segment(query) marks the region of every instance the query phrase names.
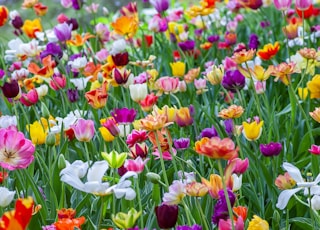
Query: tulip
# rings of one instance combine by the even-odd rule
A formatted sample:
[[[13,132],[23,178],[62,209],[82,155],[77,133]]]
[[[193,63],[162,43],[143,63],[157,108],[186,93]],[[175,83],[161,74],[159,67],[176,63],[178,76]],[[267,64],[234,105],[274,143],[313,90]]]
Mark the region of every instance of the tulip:
[[[142,83],[144,84],[132,84],[129,86],[130,94],[131,97],[133,101],[138,102],[139,102],[145,99],[148,93],[148,88],[146,83]]]
[[[103,152],[101,154],[103,158],[104,159],[109,163],[110,167],[115,168],[120,168],[124,163],[127,157],[127,153],[126,152],[118,153],[118,152],[114,150],[109,153]]]
[[[150,4],[156,9],[159,14],[165,11],[169,8],[169,0],[150,0]]]
[[[7,8],[5,6],[1,5],[0,8],[0,27],[2,27],[7,21],[9,17],[9,12]]]
[[[72,130],[73,129],[75,136],[78,141],[88,142],[93,138],[95,131],[94,126],[94,122],[91,120],[86,120],[81,118],[73,125],[71,125]]]
[[[223,78],[221,83],[224,88],[231,91],[231,92],[236,93],[237,91],[242,89],[245,85],[245,78],[239,70],[227,70]]]
[[[3,93],[6,98],[19,98],[21,89],[17,81],[15,80],[14,80],[10,82],[5,82],[3,86],[1,88]]]
[[[284,11],[289,9],[292,3],[292,0],[274,0],[274,4],[277,9],[281,11]]]
[[[259,139],[260,136],[262,132],[262,127],[264,123],[264,121],[259,121],[261,120],[257,119],[250,123],[246,122],[244,122],[242,123],[243,127],[243,131],[242,131],[244,135],[247,140],[252,141]]]
[[[118,136],[120,134],[120,130],[115,120],[113,119],[115,118],[108,118],[102,125],[114,136]]]
[[[116,225],[118,227],[122,229],[127,229],[132,228],[135,224],[135,223],[140,216],[142,211],[138,212],[133,208],[131,208],[128,213],[126,213],[120,212],[115,215],[112,214],[112,220]]]
[[[33,89],[31,90],[26,94],[23,93],[20,99],[20,102],[25,105],[28,106],[29,106],[33,105],[37,103],[39,99],[38,93],[36,89]]]
[[[282,150],[282,147],[281,143],[277,142],[271,142],[268,144],[260,144],[260,150],[263,155],[267,157],[270,156],[275,156],[279,155]]]
[[[296,0],[296,8],[301,11],[304,11],[308,9],[312,4],[312,0]]]
[[[129,159],[131,160],[126,160],[124,164],[124,168],[125,167],[127,171],[131,171],[135,172],[139,174],[140,173],[144,170],[144,167],[147,162],[150,159],[141,160],[143,159],[139,156],[135,159],[133,160]]]
[[[56,36],[59,40],[59,41],[64,42],[71,39],[72,25],[69,25],[65,22],[61,24],[58,24],[58,25],[54,27],[54,32]]]
[[[178,209],[179,211],[178,205],[173,205],[161,204],[160,206],[156,206],[155,209],[156,216],[157,218],[157,222],[160,228],[165,229],[173,228],[175,225],[177,221],[178,215]]]
[[[0,206],[4,208],[5,207],[9,205],[12,201],[14,197],[15,193],[15,191],[10,191],[6,188],[4,187],[0,187],[0,195],[1,193],[0,200]]]

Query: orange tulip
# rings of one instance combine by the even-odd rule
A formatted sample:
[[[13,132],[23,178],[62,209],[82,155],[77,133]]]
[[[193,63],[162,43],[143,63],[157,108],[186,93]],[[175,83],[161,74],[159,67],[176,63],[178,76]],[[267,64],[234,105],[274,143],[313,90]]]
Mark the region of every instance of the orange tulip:
[[[236,158],[238,155],[238,148],[235,148],[235,145],[233,141],[229,138],[220,139],[219,137],[213,137],[210,139],[206,137],[205,137],[195,143],[195,151],[201,155],[205,155],[211,158],[217,159],[221,159],[230,160]]]
[[[22,29],[26,35],[30,38],[36,38],[35,32],[42,32],[43,30],[41,24],[40,18],[37,18],[32,21],[30,20],[25,20],[24,25],[23,24]]]
[[[270,43],[265,45],[264,45],[263,49],[258,50],[257,54],[261,59],[265,60],[269,60],[275,56],[278,52],[280,48],[280,46],[279,42],[275,42],[275,44],[274,45]]]
[[[107,82],[105,81],[100,88],[95,89],[87,92],[85,93],[85,97],[90,105],[94,108],[97,109],[104,107],[106,104],[108,95],[107,92]]]
[[[205,178],[201,178],[202,183],[208,188],[208,191],[211,196],[216,199],[219,199],[219,195],[218,193],[222,188],[223,190],[222,181],[222,180],[220,176],[216,174],[211,174],[210,177],[210,181],[206,180]]]
[[[85,42],[89,39],[95,37],[95,36],[88,33],[86,33],[83,37],[79,34],[76,34],[74,39],[72,41],[72,39],[67,41],[67,44],[70,45],[76,46],[80,46],[84,45]]]
[[[134,36],[138,29],[138,21],[133,17],[125,16],[121,16],[123,17],[119,17],[116,21],[111,23],[111,25],[116,33],[120,35],[124,36],[127,38],[131,38]]]

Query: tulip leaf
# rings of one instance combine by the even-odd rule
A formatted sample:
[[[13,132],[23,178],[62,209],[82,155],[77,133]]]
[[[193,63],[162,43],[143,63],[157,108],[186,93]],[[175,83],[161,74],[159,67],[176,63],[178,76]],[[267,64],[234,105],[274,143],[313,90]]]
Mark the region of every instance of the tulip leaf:
[[[289,222],[292,223],[294,224],[292,225],[297,225],[297,227],[298,227],[305,230],[312,230],[317,228],[313,228],[313,226],[311,224],[311,220],[308,218],[300,217],[297,217],[289,219]]]

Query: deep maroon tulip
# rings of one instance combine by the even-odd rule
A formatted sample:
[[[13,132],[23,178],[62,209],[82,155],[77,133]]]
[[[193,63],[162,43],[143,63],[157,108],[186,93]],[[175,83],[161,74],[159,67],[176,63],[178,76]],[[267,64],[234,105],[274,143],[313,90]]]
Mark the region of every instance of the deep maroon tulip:
[[[20,92],[20,87],[17,81],[15,80],[10,81],[12,82],[5,82],[3,86],[1,88],[3,93],[6,98],[14,98],[18,96]]]
[[[174,147],[178,150],[183,150],[188,148],[190,144],[190,138],[178,138],[180,139],[175,139],[174,142]]]
[[[79,26],[77,19],[73,18],[68,19],[66,22],[68,25],[72,25],[72,31],[76,30],[80,27]]]
[[[157,220],[159,227],[163,229],[168,229],[174,227],[177,221],[178,215],[178,205],[173,205],[161,204],[160,206],[156,206],[155,209]]]
[[[117,123],[122,124],[127,124],[132,123],[135,119],[137,112],[135,109],[122,108],[120,109],[115,109],[112,111],[111,112],[111,116],[113,116]]]
[[[222,80],[222,86],[226,89],[236,94],[237,90],[241,90],[245,85],[245,78],[239,70],[227,70]]]
[[[113,61],[116,66],[124,66],[128,64],[129,60],[128,52],[123,52],[125,53],[119,53],[115,55],[112,55],[112,57]]]
[[[267,157],[275,156],[279,155],[282,150],[282,144],[278,142],[271,142],[268,144],[260,144],[260,150],[263,155]]]
[[[224,190],[220,190],[218,193],[219,195],[219,199],[216,204],[214,208],[214,213],[212,217],[212,221],[214,224],[218,224],[220,219],[228,219],[229,217],[227,203],[224,193]],[[232,191],[228,189],[228,196],[230,201],[231,207],[234,205],[236,199],[235,195]]]
[[[13,20],[11,22],[12,26],[16,29],[20,29],[23,25],[24,23],[20,15],[16,15],[18,16],[15,16]]]

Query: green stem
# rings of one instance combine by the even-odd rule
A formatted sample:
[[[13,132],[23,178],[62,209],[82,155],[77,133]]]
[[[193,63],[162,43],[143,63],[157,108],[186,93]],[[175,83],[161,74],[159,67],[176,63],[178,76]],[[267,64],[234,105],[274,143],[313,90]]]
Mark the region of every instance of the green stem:
[[[101,210],[98,224],[98,229],[101,229],[102,220],[104,215],[103,216],[104,202],[104,196],[102,196],[100,197],[101,201],[101,208],[100,212]]]
[[[140,177],[137,177],[139,178],[135,181],[135,185],[137,190],[137,196],[139,208],[142,213],[143,213],[143,209],[142,204],[140,192],[139,181]],[[140,220],[140,224],[139,228],[142,229],[143,229],[144,225],[143,215],[141,213],[139,220]]]
[[[205,215],[200,204],[200,202],[198,198],[196,196],[196,203],[197,207],[200,212],[200,213],[204,227],[204,230],[209,230],[209,226],[207,222],[207,218],[206,220]]]
[[[235,230],[234,222],[233,217],[233,212],[230,200],[228,194],[227,188],[226,187],[224,175],[222,166],[221,161],[221,159],[218,159],[218,166],[220,175],[222,179],[223,188],[225,197],[227,204],[229,217],[231,221],[232,230]]]

